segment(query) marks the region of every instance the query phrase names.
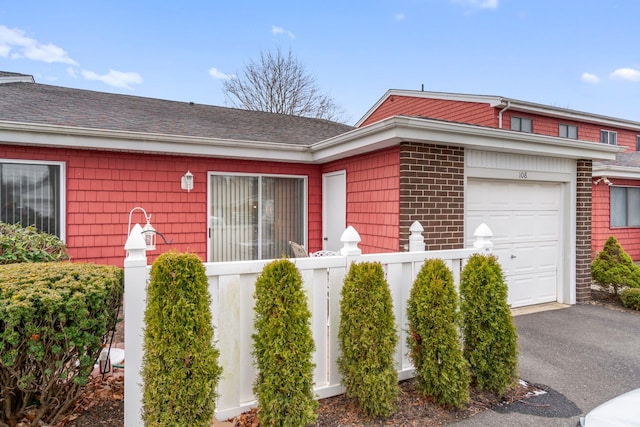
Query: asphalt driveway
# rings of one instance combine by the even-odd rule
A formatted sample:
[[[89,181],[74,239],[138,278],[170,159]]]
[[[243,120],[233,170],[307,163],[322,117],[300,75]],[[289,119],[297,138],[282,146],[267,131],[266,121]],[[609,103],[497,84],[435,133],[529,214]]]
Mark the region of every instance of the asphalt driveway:
[[[516,316],[515,323],[518,330],[520,378],[547,389],[547,394],[530,398],[522,402],[482,413],[453,425],[457,426],[577,426],[580,417],[602,403],[625,392],[640,387],[640,313],[628,313],[591,305],[580,305],[556,310]]]

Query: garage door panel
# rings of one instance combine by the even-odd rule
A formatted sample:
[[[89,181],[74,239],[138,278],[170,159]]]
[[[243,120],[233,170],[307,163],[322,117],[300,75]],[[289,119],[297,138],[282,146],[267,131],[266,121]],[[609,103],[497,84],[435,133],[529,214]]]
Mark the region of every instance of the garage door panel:
[[[551,183],[538,183],[491,180],[482,181],[470,179],[468,183],[468,200],[466,213],[467,229],[467,243],[472,246],[474,240],[473,232],[480,223],[486,223],[493,232],[492,241],[494,245],[493,253],[497,256],[509,287],[509,302],[514,307],[553,301],[557,301],[557,280],[561,238],[560,225],[561,214],[560,209],[561,188],[559,184]]]

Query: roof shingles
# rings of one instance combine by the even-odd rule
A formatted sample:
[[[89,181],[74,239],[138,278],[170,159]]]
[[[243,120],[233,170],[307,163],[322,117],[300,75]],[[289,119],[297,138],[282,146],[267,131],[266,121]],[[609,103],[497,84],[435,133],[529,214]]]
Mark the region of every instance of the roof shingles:
[[[354,129],[350,126],[326,120],[173,101],[76,89],[32,83],[19,82],[0,84],[0,121],[56,125],[116,131],[127,131],[158,134],[279,143],[299,145],[307,145],[330,138]]]

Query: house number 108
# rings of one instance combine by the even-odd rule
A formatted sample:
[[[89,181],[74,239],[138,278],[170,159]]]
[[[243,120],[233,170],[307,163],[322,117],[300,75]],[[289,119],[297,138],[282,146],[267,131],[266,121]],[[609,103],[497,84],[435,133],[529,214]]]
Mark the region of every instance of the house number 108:
[[[520,171],[518,177],[521,179],[527,179],[527,171]]]

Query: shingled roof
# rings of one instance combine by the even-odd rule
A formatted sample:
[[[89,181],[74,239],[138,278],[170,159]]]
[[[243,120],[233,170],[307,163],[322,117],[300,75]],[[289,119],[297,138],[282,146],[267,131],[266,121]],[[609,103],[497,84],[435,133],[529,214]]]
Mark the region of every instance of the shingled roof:
[[[77,89],[20,81],[0,84],[0,121],[67,126],[112,131],[127,131],[157,134],[280,143],[298,145],[309,145],[342,134],[355,128],[350,126],[326,120],[205,105]],[[0,76],[22,76],[16,73],[0,72]]]

